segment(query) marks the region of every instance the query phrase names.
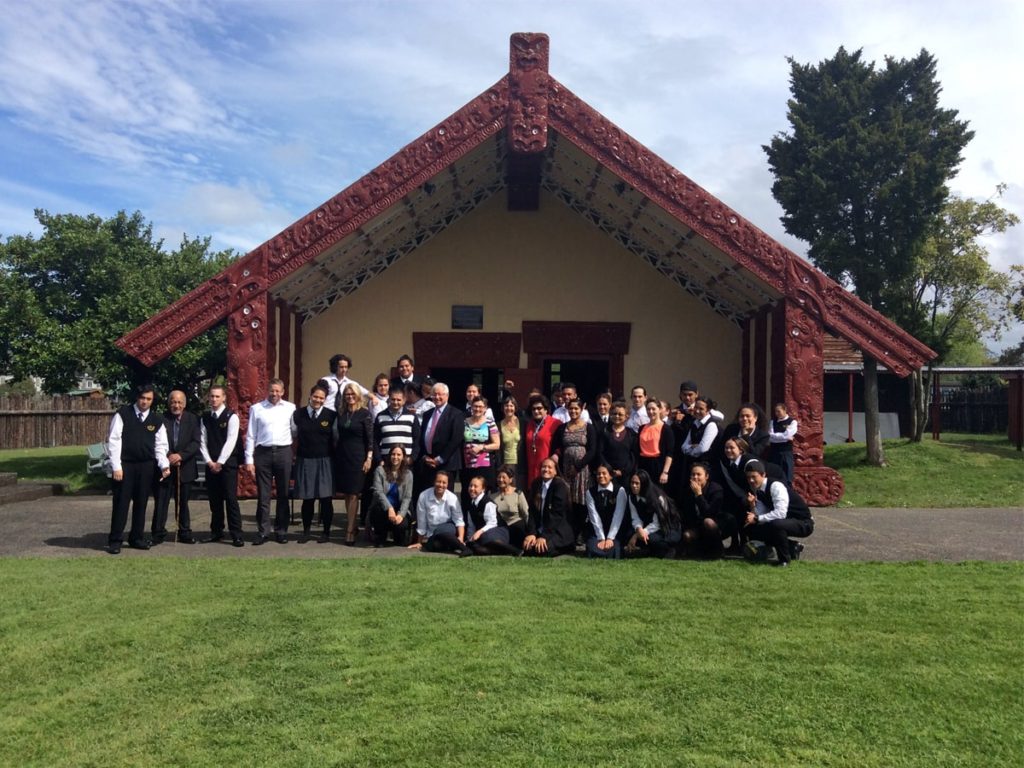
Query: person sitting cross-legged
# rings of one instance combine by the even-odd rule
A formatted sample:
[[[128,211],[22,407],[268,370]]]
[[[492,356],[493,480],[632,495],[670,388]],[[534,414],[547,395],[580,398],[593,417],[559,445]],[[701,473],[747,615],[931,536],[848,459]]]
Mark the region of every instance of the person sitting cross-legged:
[[[449,490],[450,476],[447,471],[439,470],[435,476],[433,487],[423,491],[417,499],[416,526],[419,541],[409,547],[430,552],[452,552],[461,553],[465,548],[465,523],[458,496]]]

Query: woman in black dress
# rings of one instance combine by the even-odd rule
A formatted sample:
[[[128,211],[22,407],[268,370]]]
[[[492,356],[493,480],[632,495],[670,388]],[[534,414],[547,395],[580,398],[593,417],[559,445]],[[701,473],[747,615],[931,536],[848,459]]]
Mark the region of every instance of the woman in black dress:
[[[349,383],[342,392],[342,408],[338,411],[337,424],[338,435],[335,456],[335,492],[343,496],[347,518],[346,544],[354,546],[358,531],[359,503],[372,462],[372,423],[368,409],[363,405],[363,397],[357,384]]]
[[[613,404],[609,413],[610,428],[606,431],[599,433],[599,452],[598,461],[611,469],[613,480],[618,486],[627,486],[630,477],[636,468],[637,441],[636,434],[625,426],[627,417],[627,405],[620,401]]]
[[[727,426],[724,431],[723,441],[733,437],[742,437],[749,446],[749,452],[758,458],[762,459],[766,456],[769,445],[770,437],[768,430],[768,419],[762,408],[755,403],[744,403],[737,411],[734,423]]]

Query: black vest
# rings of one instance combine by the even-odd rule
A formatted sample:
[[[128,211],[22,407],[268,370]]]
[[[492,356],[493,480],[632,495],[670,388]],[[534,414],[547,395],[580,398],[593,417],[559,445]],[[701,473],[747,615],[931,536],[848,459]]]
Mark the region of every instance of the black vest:
[[[203,413],[202,422],[206,432],[206,441],[207,451],[212,461],[217,461],[226,442],[229,420],[233,413],[229,408],[225,408],[218,419],[211,411],[207,410]],[[241,430],[239,432],[234,449],[224,466],[237,468],[243,451]]]
[[[772,432],[783,432],[793,421],[792,416],[782,420],[772,420]],[[794,443],[790,440],[782,442],[775,442],[771,443],[771,448],[777,452],[792,452]]]
[[[805,500],[793,489],[787,488],[789,499],[789,504],[786,517],[788,519],[808,520],[812,518],[809,507]],[[786,487],[785,483],[780,480],[769,480],[764,490],[757,491],[756,496],[770,510],[774,510],[771,494],[771,488],[773,484],[779,483]]]
[[[484,514],[486,505],[491,502],[489,495],[485,493],[475,502],[471,499],[467,501],[465,512],[471,520],[476,531],[481,530],[486,524]],[[497,515],[498,526],[507,527],[500,515]]]
[[[337,414],[326,407],[321,408],[319,416],[315,420],[311,418],[306,406],[295,410],[293,417],[297,430],[297,445],[296,456],[302,458],[324,458],[331,456],[331,438]]]
[[[617,489],[614,488],[610,491],[603,490],[595,485],[587,490],[593,500],[596,511],[601,522],[606,536],[612,524],[616,505],[617,493]]]
[[[158,430],[163,424],[163,419],[151,408],[144,421],[139,421],[133,405],[127,405],[118,410],[122,423],[121,462],[141,462],[155,460],[155,437]]]

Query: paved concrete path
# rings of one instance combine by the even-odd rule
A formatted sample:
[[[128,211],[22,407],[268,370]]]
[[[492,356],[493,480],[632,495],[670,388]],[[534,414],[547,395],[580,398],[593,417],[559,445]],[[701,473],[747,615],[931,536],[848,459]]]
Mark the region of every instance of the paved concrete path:
[[[1024,561],[1024,508],[910,509],[848,509],[822,508],[814,511],[816,531],[806,542],[805,559],[811,561],[932,561],[955,562],[967,560]],[[56,557],[107,556],[105,549],[110,519],[110,496],[55,497],[0,506],[0,557]],[[349,548],[341,543],[342,531],[336,531],[330,543],[298,543],[294,534],[285,546],[272,541],[258,548],[248,545],[254,525],[255,501],[241,502],[247,545],[240,549],[223,543],[191,545],[164,543],[147,552],[124,549],[120,557],[243,557],[247,558],[294,557],[328,558],[405,556],[412,553],[401,547],[374,549],[364,544]],[[192,503],[194,524],[198,537],[203,535],[210,519],[205,499]]]

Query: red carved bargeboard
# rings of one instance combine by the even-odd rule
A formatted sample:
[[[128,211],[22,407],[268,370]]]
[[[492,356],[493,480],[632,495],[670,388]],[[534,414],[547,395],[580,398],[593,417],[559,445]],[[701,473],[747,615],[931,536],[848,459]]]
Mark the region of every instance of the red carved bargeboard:
[[[814,503],[833,503],[842,494],[842,481],[834,471],[822,466],[821,413],[821,337],[826,326],[877,359],[897,375],[905,375],[934,357],[933,352],[773,239],[623,131],[548,74],[549,45],[546,34],[516,34],[511,37],[509,74],[362,178],[116,342],[126,352],[148,366],[155,364],[213,325],[227,319],[229,328],[228,367],[230,401],[246,421],[249,405],[264,396],[268,374],[266,362],[267,291],[270,287],[402,200],[408,194],[507,126],[510,163],[531,173],[537,170],[526,161],[541,158],[549,145],[549,130],[555,131],[785,297],[787,328],[800,329],[800,335],[786,338],[786,399],[795,405],[803,434],[798,445],[796,486]],[[526,173],[523,188],[531,192],[536,179]]]

